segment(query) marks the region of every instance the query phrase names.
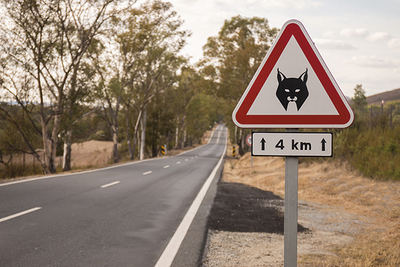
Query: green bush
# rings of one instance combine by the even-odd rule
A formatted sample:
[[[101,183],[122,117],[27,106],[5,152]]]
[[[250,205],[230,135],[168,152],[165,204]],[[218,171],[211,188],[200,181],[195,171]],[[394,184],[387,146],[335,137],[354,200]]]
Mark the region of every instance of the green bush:
[[[391,179],[396,180],[400,180],[400,126],[392,128],[386,128],[376,127],[372,128],[358,127],[352,127],[336,133],[334,141],[335,149],[335,157],[344,159],[350,162],[351,165],[360,171],[365,175],[377,179],[382,179],[386,180]]]

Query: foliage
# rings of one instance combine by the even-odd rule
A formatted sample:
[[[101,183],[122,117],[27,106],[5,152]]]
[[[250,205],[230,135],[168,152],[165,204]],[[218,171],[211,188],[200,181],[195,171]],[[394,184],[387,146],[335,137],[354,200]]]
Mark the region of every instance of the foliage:
[[[342,158],[350,162],[352,166],[361,171],[364,175],[378,179],[389,179],[400,180],[400,141],[400,124],[392,119],[400,115],[400,103],[388,105],[386,108],[383,104],[379,107],[369,106],[369,114],[364,92],[361,85],[357,85],[353,99],[353,109],[355,112],[355,120],[352,126],[346,129],[335,132],[334,144],[335,148],[335,157]]]
[[[213,122],[217,121],[218,108],[218,104],[216,99],[209,95],[201,93],[192,98],[188,105],[187,124],[188,133],[191,138],[189,143],[196,143],[200,142],[200,139],[205,131],[210,129]]]
[[[99,33],[102,26],[108,19],[110,15],[109,10],[113,0],[92,1],[60,0],[26,1],[22,0],[14,1],[1,0],[0,4],[5,13],[0,22],[0,48],[1,56],[0,60],[1,84],[6,99],[11,99],[19,105],[31,124],[31,127],[42,137],[43,159],[37,152],[34,146],[21,128],[18,121],[9,116],[6,110],[0,110],[5,118],[16,126],[16,133],[20,135],[32,154],[41,163],[44,173],[52,173],[56,171],[55,160],[63,121],[67,122],[66,113],[72,118],[75,101],[80,94],[78,89],[86,87],[78,85],[81,63],[84,61],[92,41]],[[68,122],[63,125],[68,126]]]
[[[236,131],[232,122],[231,117],[232,112],[237,102],[253,76],[265,55],[277,33],[278,29],[270,27],[267,19],[258,17],[248,18],[237,16],[230,19],[225,21],[217,36],[209,37],[207,43],[203,48],[204,52],[204,58],[200,64],[202,68],[202,73],[208,82],[206,88],[209,88],[212,93],[221,99],[220,106],[226,105],[221,109],[225,111],[224,118],[230,130],[231,141],[240,145],[240,151],[243,155],[245,147],[244,140],[247,131],[243,130]]]

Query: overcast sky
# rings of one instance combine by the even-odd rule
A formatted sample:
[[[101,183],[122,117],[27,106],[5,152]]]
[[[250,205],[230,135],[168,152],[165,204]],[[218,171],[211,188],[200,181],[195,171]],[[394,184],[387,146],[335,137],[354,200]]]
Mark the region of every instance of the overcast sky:
[[[302,22],[316,45],[320,53],[345,95],[352,96],[355,85],[361,83],[366,91],[367,95],[370,95],[389,90],[400,88],[400,0],[384,0],[380,1],[366,0],[337,0],[333,1],[313,0],[170,0],[181,17],[185,22],[184,27],[193,32],[184,51],[185,55],[192,57],[192,62],[196,62],[202,55],[202,48],[209,36],[217,35],[225,20],[237,15],[248,17],[258,16],[269,19],[270,26],[280,28],[289,19],[297,19]]]

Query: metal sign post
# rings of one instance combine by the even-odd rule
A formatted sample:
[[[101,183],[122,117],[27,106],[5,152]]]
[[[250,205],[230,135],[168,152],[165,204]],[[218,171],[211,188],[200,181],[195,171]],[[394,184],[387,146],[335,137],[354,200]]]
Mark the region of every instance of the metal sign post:
[[[284,212],[284,267],[297,267],[297,239],[298,207],[298,157],[293,157],[289,156],[285,158],[285,189]],[[288,129],[285,131],[295,133],[299,131],[296,129]]]
[[[285,189],[284,212],[284,267],[290,267],[297,266],[297,233],[298,211],[298,157],[285,157]]]

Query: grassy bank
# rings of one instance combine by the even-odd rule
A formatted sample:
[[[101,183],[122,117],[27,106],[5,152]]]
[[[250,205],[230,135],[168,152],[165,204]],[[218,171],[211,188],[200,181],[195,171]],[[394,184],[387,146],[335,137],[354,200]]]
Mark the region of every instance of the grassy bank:
[[[347,161],[364,175],[375,179],[388,180],[400,180],[400,126],[388,127],[371,127],[362,122],[356,122],[355,125],[347,129],[339,131],[335,134],[334,144],[335,158],[343,159]]]

